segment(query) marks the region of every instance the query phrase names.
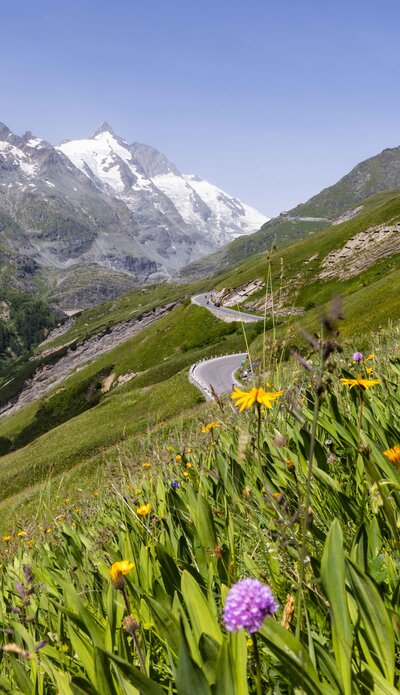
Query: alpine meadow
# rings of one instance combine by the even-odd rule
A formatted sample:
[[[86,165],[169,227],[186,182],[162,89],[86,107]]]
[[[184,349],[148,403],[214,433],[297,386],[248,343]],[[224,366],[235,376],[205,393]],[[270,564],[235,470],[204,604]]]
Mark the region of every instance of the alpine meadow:
[[[400,146],[392,146],[391,115],[399,109],[394,75],[400,64],[393,31],[397,6],[377,7],[367,0],[361,18],[352,8],[278,7],[271,3],[191,7],[174,0],[167,9],[157,0],[152,9],[122,0],[89,10],[73,0],[56,8],[41,0],[23,16],[17,6],[6,9],[8,32],[0,52],[8,61],[2,89],[8,102],[0,128],[0,694],[21,695],[397,695],[400,687]],[[334,179],[360,151],[371,152],[383,136],[383,144],[334,183],[308,198],[318,166],[322,183]],[[87,124],[103,103],[127,139],[105,122],[86,138]],[[27,115],[55,144],[24,128]],[[179,168],[163,154],[176,146]],[[133,139],[154,136],[157,147]],[[221,186],[210,182],[220,166]],[[40,28],[41,53],[32,38]],[[372,49],[360,58],[363,41]]]

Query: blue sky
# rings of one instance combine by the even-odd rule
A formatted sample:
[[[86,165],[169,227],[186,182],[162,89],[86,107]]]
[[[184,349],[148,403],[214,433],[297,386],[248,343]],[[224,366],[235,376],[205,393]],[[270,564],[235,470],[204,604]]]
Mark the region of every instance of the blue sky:
[[[2,3],[0,57],[0,119],[18,134],[28,129],[53,143],[90,135],[103,120],[109,121],[116,132],[130,141],[141,141],[159,148],[184,172],[198,174],[271,215],[294,206],[340,178],[358,162],[386,148],[400,145],[400,50],[399,46],[400,4],[397,0],[338,0],[329,3],[319,0],[141,0],[29,0]]]

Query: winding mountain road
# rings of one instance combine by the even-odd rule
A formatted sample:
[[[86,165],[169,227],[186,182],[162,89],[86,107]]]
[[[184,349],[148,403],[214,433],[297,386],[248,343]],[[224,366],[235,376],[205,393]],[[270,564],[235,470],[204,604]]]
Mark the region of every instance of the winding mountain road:
[[[191,300],[193,304],[206,308],[218,318],[227,322],[238,321],[248,323],[253,322],[257,322],[265,318],[262,316],[258,316],[220,306],[219,308],[214,304],[211,298],[213,293],[205,293],[192,296]]]
[[[189,373],[189,381],[199,388],[207,400],[213,400],[212,391],[219,395],[231,390],[234,384],[241,386],[235,377],[235,373],[247,357],[247,353],[237,353],[239,354],[228,355],[214,358],[199,363],[192,366]]]

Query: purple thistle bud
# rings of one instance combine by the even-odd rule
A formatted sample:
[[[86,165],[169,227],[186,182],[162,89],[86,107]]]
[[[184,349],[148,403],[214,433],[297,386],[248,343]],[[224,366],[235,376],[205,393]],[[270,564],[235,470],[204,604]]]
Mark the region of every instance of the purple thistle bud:
[[[357,362],[358,364],[363,358],[363,356],[361,352],[357,351],[353,354],[353,361]]]
[[[172,489],[178,489],[180,487],[180,483],[176,480],[172,481],[170,485]]]
[[[223,614],[223,619],[225,626],[228,631],[236,631],[245,628],[249,633],[253,633],[260,629],[266,617],[272,615],[277,611],[278,607],[271,590],[268,586],[255,579],[246,578],[233,585],[229,591],[225,602]]]

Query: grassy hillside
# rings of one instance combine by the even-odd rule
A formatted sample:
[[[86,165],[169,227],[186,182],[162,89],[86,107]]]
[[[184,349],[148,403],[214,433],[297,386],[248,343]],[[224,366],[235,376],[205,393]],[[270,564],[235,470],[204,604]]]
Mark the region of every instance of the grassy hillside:
[[[322,221],[305,221],[281,216],[271,220],[262,226],[260,230],[250,235],[240,237],[217,251],[186,266],[180,272],[180,276],[184,279],[192,279],[209,277],[226,268],[231,268],[242,261],[242,260],[264,251],[271,251],[275,246],[279,249],[286,244],[296,239],[301,238],[327,225]]]
[[[374,358],[357,366],[367,379],[366,365],[373,365],[375,381],[364,391],[359,387],[350,389],[346,379],[355,377],[351,353],[340,354],[334,333],[328,331],[316,350],[313,374],[299,366],[288,378],[284,395],[269,410],[255,405],[241,412],[211,410],[208,431],[200,432],[204,412],[194,414],[191,425],[162,433],[153,430],[139,451],[133,448],[106,478],[94,480],[90,466],[75,471],[87,485],[87,500],[78,504],[73,494],[62,500],[62,480],[57,491],[59,506],[45,523],[18,524],[18,533],[8,525],[0,546],[0,621],[1,635],[0,688],[6,693],[41,693],[131,695],[137,692],[161,695],[192,692],[206,695],[303,692],[307,695],[376,694],[395,695],[399,691],[400,675],[396,656],[400,647],[399,612],[398,518],[400,510],[399,390],[400,363],[381,349]],[[391,334],[388,353],[398,355],[399,337]],[[166,400],[181,387],[175,382],[162,396]]]
[[[238,287],[258,277],[263,278],[278,296],[284,286],[288,290],[287,301],[288,306],[306,307],[312,302],[316,307],[339,293],[344,296],[369,285],[398,268],[398,254],[394,253],[380,260],[372,259],[371,265],[363,272],[348,279],[317,279],[323,268],[323,262],[328,254],[343,247],[349,238],[376,225],[387,223],[392,225],[400,220],[400,192],[392,191],[372,197],[365,202],[363,211],[351,220],[319,230],[272,253],[257,254],[237,265],[233,273],[229,270],[220,272],[215,279],[217,288],[228,287]],[[252,299],[261,298],[266,290],[260,290]]]
[[[361,272],[350,277],[324,279],[319,277],[326,255],[342,247],[350,237],[375,225],[385,222],[392,224],[400,219],[400,193],[386,192],[365,200],[363,212],[347,222],[322,229],[288,245],[279,253],[260,253],[239,263],[235,268],[196,284],[184,286],[164,285],[145,288],[82,312],[66,332],[38,348],[36,360],[55,360],[59,354],[89,338],[109,331],[113,325],[135,318],[160,306],[180,300],[180,304],[149,327],[71,374],[62,384],[34,403],[0,421],[0,450],[5,454],[0,460],[1,508],[10,513],[30,498],[36,500],[47,490],[55,490],[65,474],[75,486],[79,477],[73,472],[85,467],[85,476],[96,476],[96,466],[115,460],[122,441],[140,442],[145,432],[154,428],[159,420],[167,421],[180,415],[190,418],[202,398],[186,378],[190,365],[203,358],[250,348],[253,359],[262,359],[267,349],[275,361],[289,358],[291,348],[304,346],[301,330],[318,331],[321,313],[327,311],[330,300],[339,294],[343,297],[343,320],[340,324],[341,334],[350,341],[356,338],[359,345],[374,342],[370,334],[400,319],[400,300],[393,288],[398,287],[400,279],[399,255],[394,253],[384,258],[376,259]],[[263,322],[245,327],[246,341],[241,325],[221,322],[204,309],[189,304],[189,296],[203,289],[236,287],[260,277],[266,281],[268,299],[273,292],[276,307],[283,296],[283,306],[303,307],[306,311],[299,317],[275,317],[275,324],[262,336]],[[243,303],[262,301],[267,291],[263,288]],[[11,380],[0,392],[9,393],[15,383]],[[107,379],[110,390],[104,393],[104,384]],[[278,355],[273,341],[278,341]],[[45,350],[56,352],[46,356]],[[125,377],[131,380],[118,384]],[[268,312],[268,327],[272,324]]]
[[[62,388],[0,421],[0,440],[18,448],[0,459],[0,487],[2,501],[13,498],[28,487],[42,482],[46,488],[50,476],[56,476],[94,456],[101,456],[107,449],[138,432],[144,432],[159,422],[186,411],[204,399],[188,381],[187,372],[191,363],[214,355],[244,350],[245,346],[241,325],[235,323],[225,324],[201,308],[187,304],[178,307],[145,330],[76,372],[63,382]],[[99,379],[111,374],[116,384],[119,377],[133,372],[137,375],[132,380],[101,394]],[[260,328],[256,325],[248,332],[249,340],[253,340]],[[80,403],[86,393],[86,406],[81,413]],[[81,394],[76,415],[72,409],[77,407],[77,393]],[[58,407],[51,408],[55,400]],[[14,502],[19,505],[18,497]]]

